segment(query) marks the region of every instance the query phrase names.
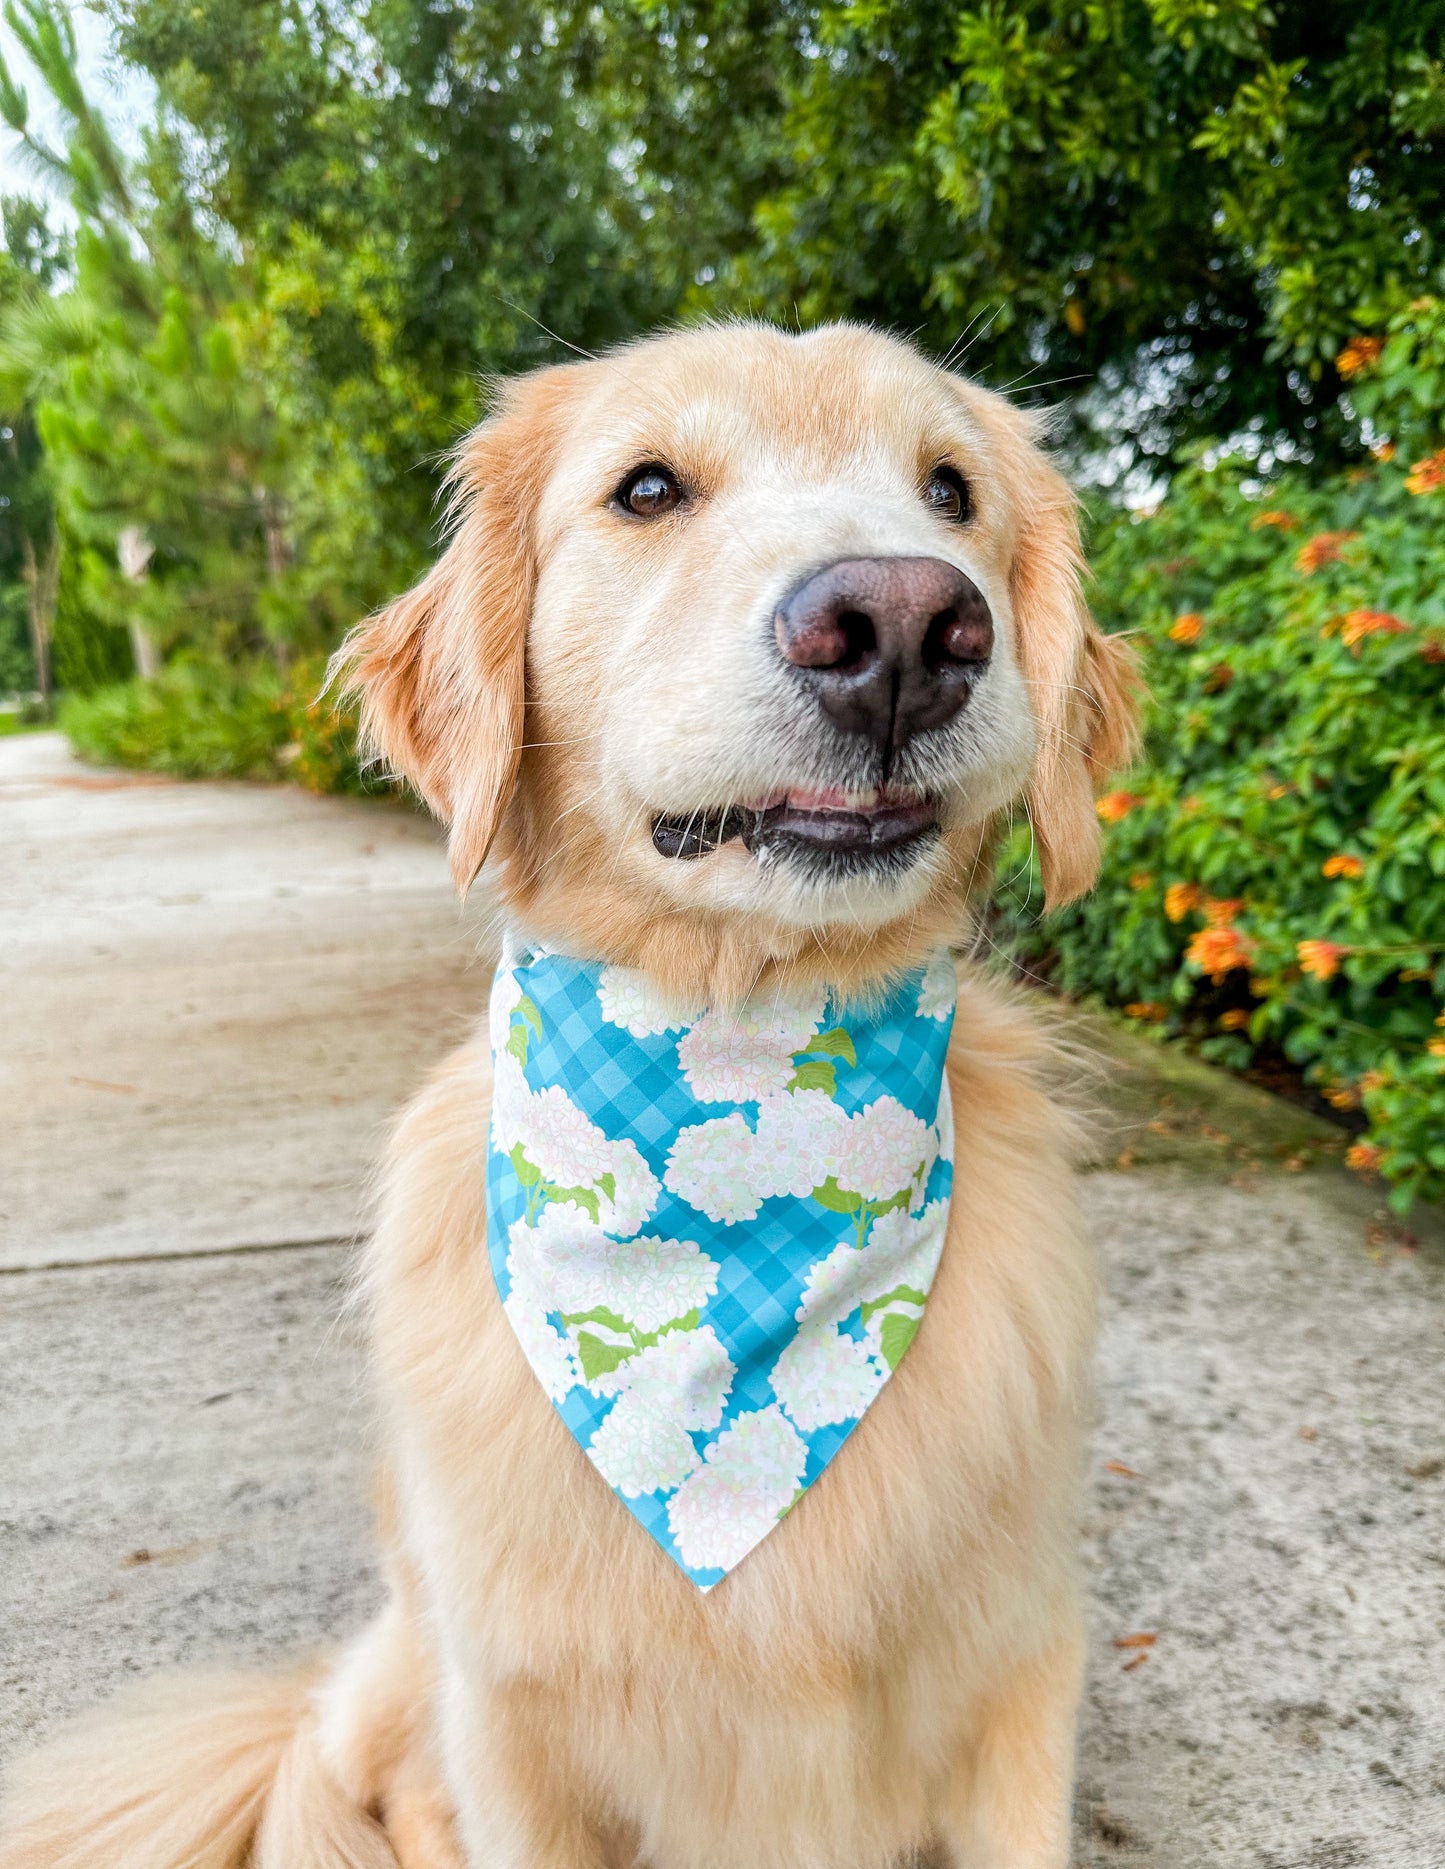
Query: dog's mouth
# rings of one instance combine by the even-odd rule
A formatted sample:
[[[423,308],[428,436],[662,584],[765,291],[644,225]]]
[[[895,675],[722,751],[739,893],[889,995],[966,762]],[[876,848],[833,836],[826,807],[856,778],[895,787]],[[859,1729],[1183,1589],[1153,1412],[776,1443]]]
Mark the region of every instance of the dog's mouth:
[[[655,816],[651,841],[662,856],[679,859],[701,858],[736,838],[750,853],[767,858],[793,858],[815,869],[851,870],[897,866],[900,860],[908,860],[939,831],[938,803],[928,796],[886,788],[864,793],[794,788],[742,806]]]

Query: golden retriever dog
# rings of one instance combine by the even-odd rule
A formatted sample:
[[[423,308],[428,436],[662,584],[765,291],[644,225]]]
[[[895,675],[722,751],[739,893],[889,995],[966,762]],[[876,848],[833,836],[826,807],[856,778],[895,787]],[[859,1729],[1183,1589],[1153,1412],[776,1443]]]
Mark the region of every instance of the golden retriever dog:
[[[437,1070],[395,1131],[362,1276],[383,1447],[389,1603],[339,1656],[293,1676],[181,1681],[77,1730],[15,1771],[0,1863],[18,1869],[873,1869],[925,1859],[965,1869],[1057,1869],[1066,1863],[1082,1641],[1074,1540],[1095,1281],[1072,1190],[1073,1128],[1047,1094],[1049,1048],[1025,1009],[963,961],[948,1065],[957,1170],[942,1255],[917,1341],[819,1480],[716,1588],[700,1590],[623,1508],[554,1410],[503,1313],[485,1244],[490,1055],[485,1030]],[[1137,688],[1129,651],[1097,630],[1084,608],[1074,498],[1041,449],[1038,420],[879,333],[841,324],[798,335],[743,323],[670,334],[513,381],[458,454],[449,548],[421,585],[361,627],[344,653],[371,742],[450,827],[450,867],[464,891],[487,863],[509,925],[568,954],[638,970],[665,993],[731,1007],[768,985],[866,992],[942,947],[964,952],[995,839],[1012,808],[1026,808],[1051,902],[1085,891],[1098,862],[1094,786],[1129,755]]]

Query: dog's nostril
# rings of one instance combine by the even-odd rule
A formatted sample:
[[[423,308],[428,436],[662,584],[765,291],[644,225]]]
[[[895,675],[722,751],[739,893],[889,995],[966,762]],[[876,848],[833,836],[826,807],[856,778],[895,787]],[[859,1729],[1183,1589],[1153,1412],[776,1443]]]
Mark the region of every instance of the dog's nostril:
[[[985,662],[991,655],[993,634],[991,620],[984,605],[951,605],[938,612],[930,619],[921,648],[921,659],[925,667],[935,671],[944,666]]]
[[[837,618],[838,629],[842,638],[842,652],[832,666],[845,670],[861,666],[877,649],[877,633],[873,619],[863,611],[849,609],[842,611]]]
[[[824,608],[797,619],[780,610],[775,627],[778,643],[786,659],[795,666],[822,671],[847,673],[864,667],[877,650],[877,634],[873,619],[861,610]]]

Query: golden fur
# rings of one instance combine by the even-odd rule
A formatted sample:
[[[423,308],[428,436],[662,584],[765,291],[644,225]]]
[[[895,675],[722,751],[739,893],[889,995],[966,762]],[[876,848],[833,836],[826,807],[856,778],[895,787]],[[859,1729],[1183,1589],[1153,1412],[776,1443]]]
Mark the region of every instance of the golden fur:
[[[946,1246],[918,1340],[843,1450],[778,1528],[709,1594],[699,1592],[620,1506],[553,1411],[502,1314],[483,1241],[489,1056],[481,1035],[444,1064],[398,1125],[363,1271],[390,1484],[384,1529],[394,1587],[388,1609],[338,1660],[308,1678],[195,1687],[62,1741],[16,1773],[0,1854],[2,1869],[539,1869],[876,1869],[928,1852],[961,1869],[1058,1869],[1065,1863],[1081,1641],[1073,1546],[1078,1442],[1093,1321],[1093,1277],[1071,1193],[1072,1132],[1042,1088],[1047,1047],[1018,1004],[965,969],[949,1062],[958,1168]],[[864,988],[964,930],[1001,812],[1026,798],[1052,899],[1087,888],[1097,859],[1093,783],[1127,754],[1136,686],[1128,651],[1097,633],[1082,607],[1073,501],[1024,415],[876,334],[840,326],[797,339],[754,326],[674,335],[515,383],[459,456],[454,542],[421,586],[364,627],[348,653],[374,743],[451,824],[453,873],[466,888],[491,852],[512,915],[575,952],[643,968],[672,990],[732,999],[770,978]],[[977,514],[955,552],[991,602],[998,634],[994,665],[947,783],[940,849],[888,886],[800,885],[731,846],[685,865],[651,850],[646,807],[695,809],[748,796],[787,757],[755,628],[785,577],[848,552],[942,550],[937,521],[915,509],[917,479],[945,452],[970,478]],[[666,456],[702,495],[693,514],[639,530],[608,513],[604,495],[634,462]]]

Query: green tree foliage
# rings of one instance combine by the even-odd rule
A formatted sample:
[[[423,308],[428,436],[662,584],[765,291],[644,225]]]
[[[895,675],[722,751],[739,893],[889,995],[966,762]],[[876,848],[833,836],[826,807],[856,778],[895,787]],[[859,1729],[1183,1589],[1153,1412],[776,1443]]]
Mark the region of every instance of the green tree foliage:
[[[329,559],[369,566],[368,602],[415,574],[434,544],[438,458],[478,411],[479,378],[622,340],[674,314],[690,292],[725,270],[747,238],[751,201],[780,178],[777,130],[797,22],[786,4],[604,5],[437,7],[424,0],[377,0],[350,8],[279,0],[201,9],[184,0],[145,0],[114,8],[121,41],[202,143],[197,185],[209,211],[237,236],[255,287],[271,394],[306,448],[295,469],[331,526],[315,542]]]
[[[31,404],[23,395],[9,404],[0,403],[0,694],[49,688],[48,638],[53,617],[53,586],[57,572],[55,522],[46,468]],[[0,247],[0,328],[47,292],[63,264],[63,247],[49,228],[42,210],[24,197],[0,198],[3,243]]]
[[[856,0],[816,8],[816,53],[789,99],[789,179],[757,209],[760,240],[738,269],[742,285],[773,312],[864,316],[923,332],[940,351],[969,330],[989,332],[979,351],[997,379],[1079,379],[1106,392],[1083,406],[1099,428],[1168,460],[1188,438],[1248,429],[1291,439],[1325,462],[1353,435],[1334,413],[1342,385],[1331,364],[1364,304],[1390,303],[1423,289],[1445,257],[1445,4],[1440,0],[979,0],[962,5]]]

